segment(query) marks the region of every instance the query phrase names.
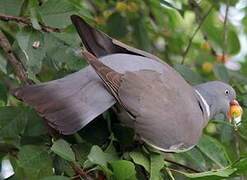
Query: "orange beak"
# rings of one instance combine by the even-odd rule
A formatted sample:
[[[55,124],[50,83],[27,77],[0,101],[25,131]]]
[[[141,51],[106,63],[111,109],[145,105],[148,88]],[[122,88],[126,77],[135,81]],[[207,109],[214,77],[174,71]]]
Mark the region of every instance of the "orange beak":
[[[237,101],[235,100],[231,101],[230,102],[230,107],[228,111],[228,120],[231,124],[232,123],[232,119],[234,119],[240,117],[242,115],[243,111],[241,107]]]

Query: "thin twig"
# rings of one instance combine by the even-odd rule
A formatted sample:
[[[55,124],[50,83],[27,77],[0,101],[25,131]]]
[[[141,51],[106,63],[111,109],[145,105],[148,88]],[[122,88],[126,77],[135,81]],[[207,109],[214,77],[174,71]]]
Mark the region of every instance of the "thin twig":
[[[169,176],[172,180],[176,180],[175,179],[172,173],[169,168],[165,168]]]
[[[4,146],[0,146],[0,152],[7,153],[11,154],[12,156],[16,156],[17,154],[18,149],[13,147]]]
[[[7,21],[14,21],[19,23],[23,23],[24,24],[32,27],[32,23],[30,19],[23,17],[13,16],[0,13],[0,20]],[[62,32],[62,30],[57,28],[54,28],[43,25],[40,23],[39,22],[41,29],[45,32]]]
[[[227,23],[229,8],[229,0],[226,0],[226,8],[224,20],[223,29],[223,35],[222,50],[222,62],[224,62],[225,53],[227,49]]]
[[[190,3],[192,9],[196,15],[196,19],[198,23],[202,21],[203,17],[201,13],[202,11],[202,10],[198,4],[195,0],[189,0],[189,4]],[[206,42],[208,42],[208,38],[207,34],[203,31],[201,31],[203,38]],[[216,50],[211,46],[210,45],[210,50],[212,55],[215,56],[217,55]]]
[[[12,66],[14,68],[15,72],[14,72],[15,74],[19,79],[23,85],[27,85],[32,83],[28,78],[27,74],[24,68],[20,62],[18,60],[13,52],[12,48],[8,40],[2,31],[0,29],[0,47],[2,48],[6,55],[6,57],[8,61]]]
[[[186,173],[182,171],[180,171],[175,169],[169,168],[169,170],[177,173],[184,174]]]
[[[92,180],[94,179],[90,176],[89,176],[87,172],[83,171],[80,167],[80,166],[74,164],[74,163],[71,162],[69,163],[72,168],[76,173],[76,176],[74,176],[75,178],[78,174],[80,178],[81,177],[82,177],[86,180]]]
[[[185,64],[184,63],[186,56],[187,55],[190,48],[192,44],[192,42],[195,36],[200,29],[206,18],[210,13],[211,11],[214,7],[212,6],[208,11],[202,18],[201,22],[200,23],[192,35],[189,40],[189,43],[183,55],[183,59],[181,63],[181,64]]]
[[[18,149],[12,147],[0,146],[0,152],[12,153],[17,151]]]
[[[186,170],[196,173],[200,173],[200,171],[194,169],[185,165],[178,163],[168,159],[164,159],[164,161],[168,162],[177,166],[184,168]]]

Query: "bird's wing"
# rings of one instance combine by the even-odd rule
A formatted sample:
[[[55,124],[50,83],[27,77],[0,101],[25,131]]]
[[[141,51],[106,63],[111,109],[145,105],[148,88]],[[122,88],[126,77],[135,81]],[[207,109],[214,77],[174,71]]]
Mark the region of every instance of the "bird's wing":
[[[128,112],[130,116],[133,116],[132,112],[128,110],[127,106],[121,102],[121,99],[119,99],[118,92],[121,85],[122,78],[124,74],[120,73],[117,72],[104,64],[100,61],[93,55],[89,52],[87,51],[83,51],[82,53],[84,56],[87,62],[93,67],[95,71],[102,80],[103,82],[110,94],[114,95],[113,96],[122,107]]]
[[[71,18],[72,22],[75,26],[78,33],[82,41],[86,48],[89,52],[97,57],[97,58],[111,54],[118,53],[133,54],[142,56],[147,57],[156,61],[162,62],[159,58],[151,54],[141,50],[129,46],[114,39],[110,37],[104,33],[96,29],[91,26],[79,16],[75,15],[72,15]]]
[[[165,151],[177,152],[187,150],[195,145],[201,135],[202,129],[204,125],[204,118],[198,103],[198,100],[191,86],[185,82],[183,78],[173,71],[164,73],[160,73],[152,70],[140,70],[135,72],[126,72],[122,78],[120,87],[118,92],[119,98],[129,111],[136,117],[134,125],[137,134],[146,141],[159,149]]]

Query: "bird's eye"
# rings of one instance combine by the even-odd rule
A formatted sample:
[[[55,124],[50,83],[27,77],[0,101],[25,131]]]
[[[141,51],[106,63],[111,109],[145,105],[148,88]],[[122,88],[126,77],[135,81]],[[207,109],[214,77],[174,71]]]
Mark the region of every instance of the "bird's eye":
[[[229,90],[226,89],[225,92],[225,94],[229,94]]]

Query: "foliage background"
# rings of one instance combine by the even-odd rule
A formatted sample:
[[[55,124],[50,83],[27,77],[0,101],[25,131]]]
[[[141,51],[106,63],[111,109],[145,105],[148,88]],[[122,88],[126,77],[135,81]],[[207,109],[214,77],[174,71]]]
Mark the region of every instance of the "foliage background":
[[[114,179],[119,180],[132,179],[149,179],[153,180],[164,179],[220,179],[224,178],[235,179],[245,179],[247,175],[247,117],[244,113],[241,125],[237,131],[220,115],[211,121],[204,131],[204,135],[196,147],[187,152],[178,154],[158,154],[139,144],[134,141],[134,134],[132,130],[115,122],[114,114],[110,111],[105,113],[76,134],[69,136],[63,136],[56,133],[47,127],[45,123],[32,108],[23,103],[18,101],[9,94],[9,90],[32,82],[36,83],[48,81],[59,78],[76,71],[86,66],[80,54],[80,40],[69,18],[70,14],[77,14],[83,17],[94,26],[115,38],[128,44],[153,53],[178,70],[189,83],[193,85],[215,79],[230,83],[236,89],[238,96],[238,101],[242,104],[245,113],[247,107],[247,63],[245,54],[239,51],[245,47],[240,44],[239,34],[244,38],[247,33],[247,5],[246,1],[230,0],[176,0],[172,1],[152,0],[130,0],[126,1],[108,0],[0,0],[0,126],[0,158],[2,162],[0,179],[19,180],[38,180],[95,179]],[[8,177],[4,171],[7,161],[11,164],[14,174]],[[239,22],[229,21],[238,6]],[[241,65],[239,70],[231,70],[233,65]]]

